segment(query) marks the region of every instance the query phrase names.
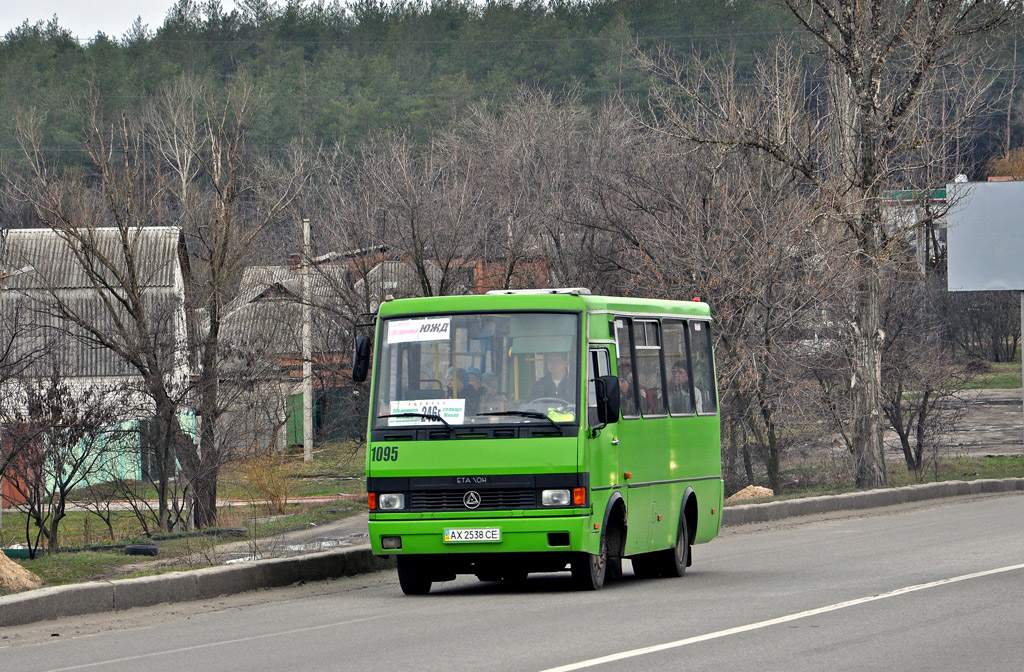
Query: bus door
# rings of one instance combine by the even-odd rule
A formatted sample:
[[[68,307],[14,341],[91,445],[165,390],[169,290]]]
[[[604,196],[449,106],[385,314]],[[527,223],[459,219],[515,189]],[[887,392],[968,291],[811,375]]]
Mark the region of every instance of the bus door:
[[[641,414],[641,405],[644,401],[639,389],[631,323],[630,318],[615,318],[616,362],[616,374],[619,379],[621,416],[616,429],[618,464],[618,481],[621,485],[621,492],[626,502],[627,524],[626,555],[646,551],[647,547],[652,507],[651,488],[647,483],[652,478],[647,464],[650,438],[645,430]]]
[[[589,469],[591,490],[594,494],[592,498],[596,505],[594,511],[597,516],[603,515],[604,510],[598,508],[606,503],[612,492],[621,480],[618,464],[618,422],[609,424],[598,432],[588,432],[587,459]],[[597,376],[611,375],[610,356],[608,346],[602,345],[590,347],[587,360],[587,417],[588,427],[598,427],[596,396],[594,380]]]

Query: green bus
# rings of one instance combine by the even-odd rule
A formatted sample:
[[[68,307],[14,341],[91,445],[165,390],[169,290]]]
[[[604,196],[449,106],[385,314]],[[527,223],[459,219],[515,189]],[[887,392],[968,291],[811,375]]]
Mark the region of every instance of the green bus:
[[[719,533],[723,495],[720,450],[720,430],[709,309],[706,303],[597,296],[582,288],[490,292],[484,295],[386,300],[377,312],[375,349],[367,335],[357,337],[353,379],[366,380],[372,354],[372,379],[366,463],[370,539],[375,555],[395,554],[401,588],[405,594],[426,594],[433,582],[452,580],[458,574],[473,574],[485,581],[519,581],[531,572],[570,571],[574,582],[582,589],[599,590],[607,578],[621,575],[623,558],[629,558],[637,577],[681,576],[691,561],[690,545],[709,541]]]

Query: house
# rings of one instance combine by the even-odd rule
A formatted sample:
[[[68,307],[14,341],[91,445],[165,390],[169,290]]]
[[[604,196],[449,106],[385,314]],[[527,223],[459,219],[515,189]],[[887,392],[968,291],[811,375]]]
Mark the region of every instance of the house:
[[[0,385],[5,400],[19,399],[27,381],[44,379],[55,371],[74,389],[121,394],[121,412],[115,421],[121,429],[131,428],[135,441],[119,441],[118,457],[110,462],[108,475],[140,480],[148,475],[153,450],[145,438],[153,407],[143,387],[141,374],[111,344],[131,347],[130,339],[142,337],[121,300],[126,296],[124,286],[135,286],[141,292],[150,343],[156,344],[166,366],[166,381],[172,389],[185,390],[190,379],[188,327],[185,297],[188,266],[183,234],[178,227],[145,227],[123,231],[116,228],[81,229],[62,234],[50,229],[13,229],[0,231],[0,317],[6,330],[3,341],[5,346]],[[190,411],[181,408],[181,422],[188,431],[194,423]],[[138,278],[136,283],[123,282],[126,277]]]
[[[229,354],[224,367],[224,382],[232,389],[233,402],[223,421],[233,439],[233,450],[280,450],[289,445],[302,445],[302,343],[303,295],[300,269],[293,266],[253,266],[245,269],[236,296],[225,308],[220,335],[221,348]],[[351,344],[350,323],[347,318],[351,313],[344,303],[345,290],[350,286],[350,268],[346,265],[331,264],[318,266],[310,273],[312,352],[315,367],[315,434],[326,440],[341,438],[359,431],[351,426],[353,416],[348,399],[352,392],[346,365]],[[366,418],[359,412],[359,426]]]

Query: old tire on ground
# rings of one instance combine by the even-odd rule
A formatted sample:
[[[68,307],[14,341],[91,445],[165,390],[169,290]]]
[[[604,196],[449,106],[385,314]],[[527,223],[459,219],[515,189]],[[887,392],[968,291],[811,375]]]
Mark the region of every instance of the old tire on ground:
[[[424,595],[429,593],[432,582],[424,562],[419,558],[410,556],[398,555],[397,560],[397,568],[400,585],[404,595]]]
[[[141,556],[156,556],[158,553],[158,548],[156,543],[138,543],[127,545],[124,550],[126,555]]]

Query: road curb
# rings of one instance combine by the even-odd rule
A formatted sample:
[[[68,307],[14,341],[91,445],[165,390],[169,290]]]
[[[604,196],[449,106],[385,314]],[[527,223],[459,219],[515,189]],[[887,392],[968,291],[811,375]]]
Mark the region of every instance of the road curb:
[[[286,558],[277,558],[114,581],[98,581],[62,586],[48,587],[0,597],[0,628],[65,617],[122,610],[165,603],[177,603],[289,585],[305,581],[316,581],[377,571],[393,567],[393,558],[374,556],[368,544],[357,547],[326,551]]]
[[[740,505],[724,507],[722,513],[722,527],[754,523],[767,522],[793,517],[849,510],[861,510],[940,498],[981,494],[1017,491],[1024,491],[1024,478],[1003,479],[984,479],[972,481],[950,481],[917,485],[881,490],[862,491],[830,496],[822,496],[757,504]]]
[[[317,581],[372,572],[394,567],[393,557],[374,556],[368,544],[356,547],[319,552],[286,558],[277,558],[129,579],[95,582],[43,588],[0,597],[0,628],[65,617],[115,611],[158,604],[183,602],[290,585],[305,581]],[[939,498],[1016,491],[1024,491],[1024,478],[955,481],[764,503],[730,506],[722,510],[722,526],[731,526],[839,511],[867,509]]]

